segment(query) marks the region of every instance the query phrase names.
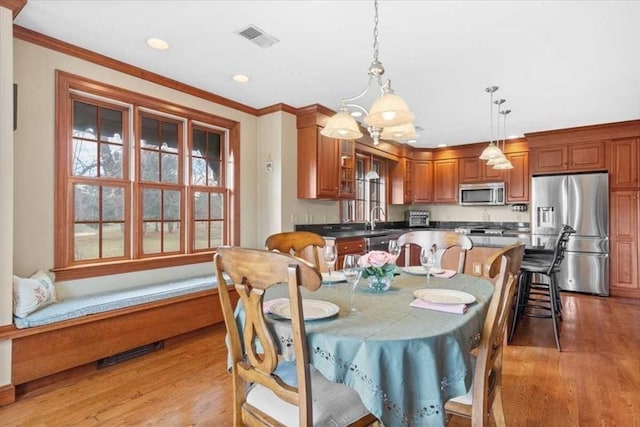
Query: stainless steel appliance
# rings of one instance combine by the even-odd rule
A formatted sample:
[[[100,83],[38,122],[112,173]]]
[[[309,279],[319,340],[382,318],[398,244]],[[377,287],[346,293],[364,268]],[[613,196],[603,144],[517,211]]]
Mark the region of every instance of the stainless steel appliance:
[[[405,218],[407,222],[409,227],[428,227],[430,224],[430,216],[429,211],[424,211],[410,210],[405,212]]]
[[[609,284],[608,199],[608,173],[589,173],[570,175],[540,176],[532,178],[532,244],[553,248],[563,223],[571,226],[577,231],[569,239],[567,250],[558,282],[561,289],[603,295],[609,295]]]
[[[505,205],[505,182],[495,182],[493,183],[463,184],[459,185],[459,204],[463,206],[488,205]]]

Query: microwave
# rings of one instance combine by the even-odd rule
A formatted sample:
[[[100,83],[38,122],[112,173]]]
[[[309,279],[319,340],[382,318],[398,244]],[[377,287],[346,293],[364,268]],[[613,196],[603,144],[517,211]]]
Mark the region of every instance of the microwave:
[[[405,217],[408,227],[428,227],[430,224],[430,215],[429,211],[424,211],[410,210],[405,212]]]
[[[461,184],[459,187],[459,204],[463,206],[494,205],[505,205],[505,182],[495,182],[493,183]]]

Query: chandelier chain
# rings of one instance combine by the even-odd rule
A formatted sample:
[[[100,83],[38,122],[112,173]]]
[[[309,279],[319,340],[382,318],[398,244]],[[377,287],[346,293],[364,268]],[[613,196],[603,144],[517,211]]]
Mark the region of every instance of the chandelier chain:
[[[378,40],[378,24],[379,20],[378,9],[378,1],[376,0],[374,2],[374,11],[375,9],[374,18],[374,29],[373,33],[374,37],[373,50],[374,48],[374,62],[378,62],[379,45]]]

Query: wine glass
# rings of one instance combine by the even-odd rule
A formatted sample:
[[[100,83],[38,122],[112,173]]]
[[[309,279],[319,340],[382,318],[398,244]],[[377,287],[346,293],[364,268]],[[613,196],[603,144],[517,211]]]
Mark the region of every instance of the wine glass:
[[[334,245],[326,245],[323,249],[323,258],[328,267],[329,275],[331,276],[334,265],[337,259],[337,247]]]
[[[389,253],[397,258],[400,254],[401,250],[401,246],[398,244],[397,240],[393,239],[394,240],[389,240],[388,247],[388,251]]]
[[[430,282],[431,269],[436,263],[436,254],[433,248],[421,248],[420,259],[422,265],[426,272],[427,276],[427,284],[431,283]]]
[[[359,261],[360,255],[354,254],[347,254],[344,259],[343,268],[343,273],[350,287],[351,295],[350,293],[349,313],[357,313],[361,310],[353,306],[353,299],[355,290],[358,282],[362,274],[363,270],[362,266],[360,266]]]

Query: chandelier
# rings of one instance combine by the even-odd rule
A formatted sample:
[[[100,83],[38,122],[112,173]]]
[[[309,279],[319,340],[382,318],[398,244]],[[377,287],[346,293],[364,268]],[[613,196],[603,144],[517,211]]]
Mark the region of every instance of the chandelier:
[[[505,156],[504,151],[507,137],[506,128],[506,119],[511,110],[502,110],[502,104],[507,101],[501,99],[493,100],[493,94],[500,88],[496,86],[492,86],[485,88],[485,92],[490,93],[490,112],[491,138],[488,146],[484,149],[479,158],[487,161],[487,164],[493,166],[493,169],[513,169],[513,166],[509,160]],[[493,122],[494,118],[493,107],[494,104],[498,106],[497,117],[497,135],[494,142],[494,129]],[[502,149],[500,149],[500,116],[503,116],[503,130]]]
[[[338,112],[330,118],[325,127],[321,130],[321,134],[328,137],[350,140],[357,139],[363,136],[358,123],[349,111],[358,111],[365,114],[364,122],[371,137],[374,145],[378,145],[380,138],[391,139],[399,142],[403,142],[414,139],[418,136],[412,123],[415,115],[409,110],[405,101],[393,92],[390,79],[383,83],[382,77],[385,71],[383,66],[378,57],[379,50],[378,37],[378,1],[374,0],[375,15],[374,20],[374,40],[373,47],[374,55],[373,60],[368,70],[369,80],[364,90],[354,97],[342,99]],[[374,83],[381,92],[381,96],[377,98],[369,110],[354,102],[366,95],[372,87]]]

